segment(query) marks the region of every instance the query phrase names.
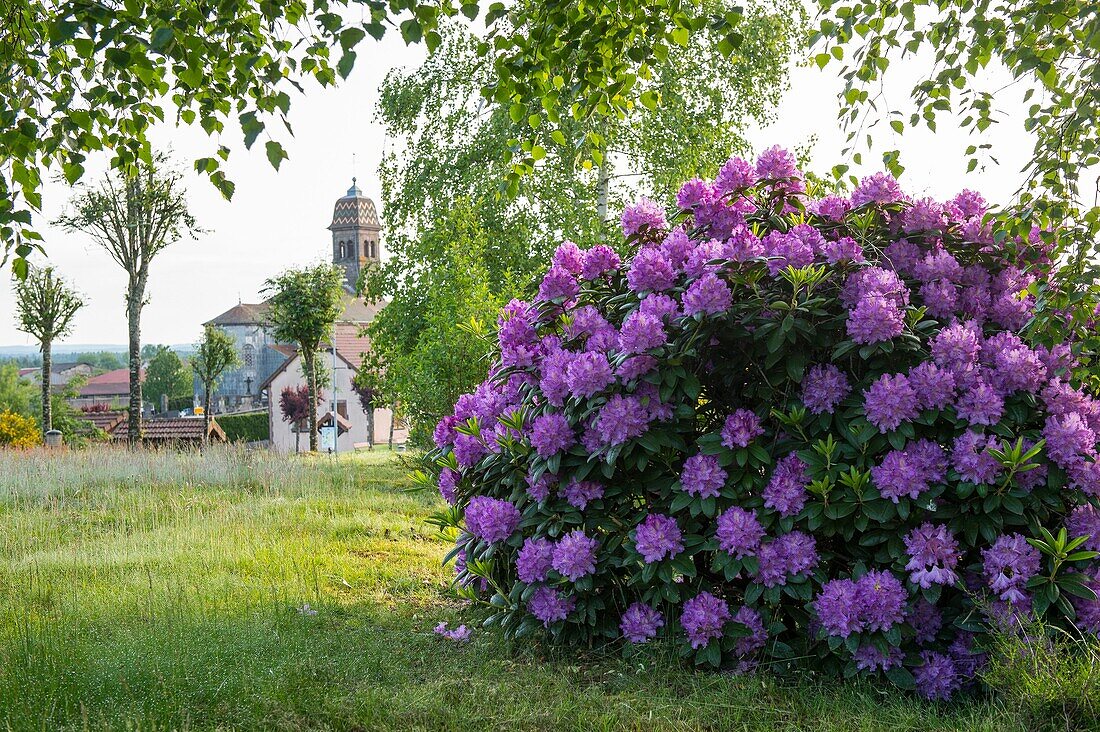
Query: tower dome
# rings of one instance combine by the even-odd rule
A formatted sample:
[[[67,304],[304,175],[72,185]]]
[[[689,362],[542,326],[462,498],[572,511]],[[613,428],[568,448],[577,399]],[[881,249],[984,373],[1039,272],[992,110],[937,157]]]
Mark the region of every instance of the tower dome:
[[[355,292],[363,271],[380,261],[381,257],[379,236],[381,227],[374,201],[364,195],[354,178],[347,194],[336,201],[332,221],[328,228],[332,233],[333,263],[343,268],[346,272],[345,287],[350,292]]]
[[[353,177],[353,185],[348,190],[346,195],[336,201],[332,221],[328,228],[332,230],[350,228],[361,228],[379,231],[381,227],[375,204],[370,198],[366,197],[357,185],[357,181]]]

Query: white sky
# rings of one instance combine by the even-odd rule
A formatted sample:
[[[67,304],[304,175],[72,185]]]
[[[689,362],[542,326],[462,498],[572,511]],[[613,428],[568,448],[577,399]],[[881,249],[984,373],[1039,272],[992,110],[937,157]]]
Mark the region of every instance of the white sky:
[[[228,141],[233,150],[227,170],[237,187],[233,202],[226,202],[206,180],[188,172],[191,211],[208,233],[172,245],[154,261],[142,329],[144,343],[191,343],[201,335],[201,323],[242,300],[257,303],[264,280],[288,268],[330,257],[329,225],[334,201],[350,186],[353,152],[360,186],[376,203],[381,195],[375,173],[387,140],[373,117],[379,84],[390,68],[415,65],[424,55],[422,47],[407,48],[391,33],[383,42],[364,47],[352,76],[336,89],[307,88],[307,95],[295,97],[290,114],[296,137],[283,140],[290,157],[276,173],[267,162],[261,138],[249,153],[234,135]],[[963,151],[971,141],[946,118],[940,122],[938,135],[908,130],[898,139],[884,122],[872,131],[886,149],[898,146],[907,169],[901,182],[908,193],[946,198],[965,187],[981,191],[993,203],[1009,202],[1021,179],[1019,172],[1033,145],[1022,129],[1023,110],[1011,115],[988,134],[1001,165],[966,175]],[[50,261],[88,297],[89,305],[78,314],[69,344],[125,344],[127,331],[123,306],[125,276],[109,257],[82,236],[66,234],[45,224],[62,212],[72,192],[63,183],[49,183],[44,190],[44,211],[37,224],[45,236]],[[776,143],[792,148],[813,139],[812,167],[824,173],[841,160],[844,137],[837,121],[840,66],[828,65],[825,70],[803,67],[792,69],[791,86],[776,114],[776,122],[750,135],[758,151]],[[183,167],[217,148],[198,128],[158,128],[155,143],[168,144]],[[31,345],[30,338],[14,329],[11,288],[0,286],[0,345]],[[896,102],[903,103],[919,68],[912,62],[889,75]],[[863,173],[878,170],[879,155],[865,153]]]

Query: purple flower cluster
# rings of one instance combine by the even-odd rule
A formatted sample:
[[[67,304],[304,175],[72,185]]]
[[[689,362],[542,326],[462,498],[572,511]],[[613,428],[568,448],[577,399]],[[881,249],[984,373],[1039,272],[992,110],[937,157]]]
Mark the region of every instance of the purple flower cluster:
[[[660,249],[654,248],[641,249],[636,255],[629,266],[627,277],[628,284],[633,291],[638,292],[667,290],[672,287],[676,279],[676,272],[668,258]]]
[[[594,573],[596,568],[596,555],[600,540],[588,536],[579,528],[562,537],[553,548],[552,557],[552,565],[555,570],[564,577],[574,582],[583,577]]]
[[[657,610],[643,603],[635,602],[628,607],[621,616],[620,629],[625,639],[634,644],[642,644],[655,637],[661,627],[665,625],[663,614]]]
[[[723,634],[723,625],[732,618],[728,604],[723,600],[705,591],[684,603],[681,616],[681,624],[693,648],[705,647],[712,639],[721,638]]]
[[[686,316],[692,316],[697,314],[710,315],[720,314],[728,310],[732,303],[732,293],[728,285],[713,272],[707,272],[689,286],[683,297],[683,311]]]
[[[953,660],[945,654],[924,650],[921,654],[921,665],[914,669],[914,679],[918,693],[929,699],[948,700],[961,686],[963,681]]]
[[[933,584],[944,585],[953,585],[959,580],[954,570],[959,560],[959,545],[946,526],[926,522],[913,530],[903,539],[910,559],[905,568],[911,571],[910,581],[925,589],[930,588]]]
[[[675,519],[669,516],[658,514],[648,514],[643,522],[636,527],[635,534],[635,547],[646,563],[658,562],[667,557],[671,559],[683,551],[682,533]]]
[[[680,478],[684,492],[701,498],[718,497],[727,479],[727,472],[721,467],[717,457],[700,453],[686,459]]]
[[[845,638],[854,633],[877,630],[887,630],[904,619],[907,594],[904,587],[894,575],[888,572],[871,570],[857,580],[845,579],[830,580],[824,584],[813,605],[822,626],[829,635]]]
[[[521,517],[519,510],[510,502],[485,496],[475,496],[470,500],[465,512],[466,527],[471,534],[487,542],[492,543],[505,541],[515,532]]]
[[[1000,444],[994,436],[987,437],[977,432],[968,430],[955,439],[951,455],[951,464],[964,480],[977,484],[991,484],[1002,470],[1000,462],[989,453],[989,449],[1000,449]]]
[[[791,516],[801,511],[808,497],[806,490],[808,482],[805,463],[794,453],[779,460],[763,493],[765,507],[775,510],[780,516]]]
[[[717,526],[716,533],[720,548],[735,558],[739,559],[754,554],[758,548],[765,532],[754,512],[735,506],[728,509],[718,516],[716,522]]]
[[[916,393],[904,374],[884,374],[876,380],[864,394],[864,411],[869,422],[883,433],[897,429],[902,423],[916,418],[920,412]]]
[[[881,495],[897,504],[902,496],[915,499],[934,484],[943,481],[946,475],[947,463],[945,454],[938,444],[929,440],[923,439],[909,444],[902,450],[893,450],[884,457],[882,463],[871,468],[872,478]]]
[[[543,458],[548,458],[571,447],[575,442],[575,435],[568,419],[562,414],[552,413],[539,416],[532,423],[530,440],[538,455]]]
[[[554,548],[554,543],[548,539],[527,538],[517,557],[516,563],[517,575],[521,581],[530,584],[545,581],[548,573],[552,567],[552,560]]]
[[[604,491],[604,487],[601,483],[594,481],[583,481],[572,479],[560,490],[561,496],[571,505],[581,510],[585,509],[589,502],[602,498]]]
[[[793,531],[782,535],[770,542],[759,547],[757,554],[759,569],[755,580],[766,587],[782,586],[786,584],[788,578],[799,575],[813,568],[819,559],[816,549],[816,541],[812,536],[798,531]]]
[[[721,444],[730,449],[742,448],[746,447],[756,438],[764,433],[760,420],[754,413],[746,409],[738,409],[727,417],[721,430]]]
[[[602,391],[614,382],[614,378],[610,364],[605,354],[594,352],[585,352],[572,358],[567,368],[566,383],[571,395],[578,398],[589,398]]]
[[[638,397],[614,394],[600,410],[595,426],[600,439],[608,445],[617,445],[640,436],[647,430],[650,420],[649,412]]]
[[[584,279],[593,280],[611,272],[618,270],[620,266],[620,259],[617,253],[609,247],[604,245],[597,245],[585,252],[581,271],[581,275]]]
[[[654,231],[661,231],[668,226],[663,208],[657,203],[649,199],[642,198],[635,204],[624,209],[621,219],[623,233],[626,238],[639,234],[644,234]]]
[[[802,382],[802,401],[809,411],[815,414],[832,413],[836,407],[847,395],[850,391],[850,386],[847,378],[834,364],[819,364],[810,368],[805,375]]]
[[[1025,590],[1027,582],[1040,570],[1040,556],[1039,551],[1027,543],[1026,538],[1018,533],[1000,536],[991,547],[982,551],[984,573],[991,589],[1003,600],[1007,602],[1017,603],[1026,600]]]
[[[1085,536],[1090,537],[1081,547],[1093,551],[1100,551],[1100,509],[1090,503],[1073,509],[1067,518],[1065,524],[1067,531],[1071,538]]]
[[[534,590],[527,603],[527,608],[530,613],[543,623],[545,627],[549,627],[552,623],[566,619],[568,615],[576,607],[574,598],[566,596],[549,587],[544,586]]]

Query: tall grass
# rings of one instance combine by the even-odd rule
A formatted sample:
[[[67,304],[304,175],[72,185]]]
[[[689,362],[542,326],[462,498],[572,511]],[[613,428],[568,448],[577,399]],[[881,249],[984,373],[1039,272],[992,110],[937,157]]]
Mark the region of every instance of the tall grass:
[[[0,730],[554,730],[558,729],[731,730],[1022,730],[1016,713],[996,702],[974,700],[951,706],[930,705],[871,684],[695,674],[657,648],[628,662],[610,652],[584,655],[534,646],[511,647],[490,630],[476,629],[471,643],[459,645],[435,637],[431,631],[437,621],[470,622],[472,616],[446,592],[450,571],[440,564],[447,548],[423,519],[440,507],[437,497],[407,493],[402,468],[388,454],[309,459],[217,447],[205,452],[133,452],[113,449],[66,453],[0,453]]]

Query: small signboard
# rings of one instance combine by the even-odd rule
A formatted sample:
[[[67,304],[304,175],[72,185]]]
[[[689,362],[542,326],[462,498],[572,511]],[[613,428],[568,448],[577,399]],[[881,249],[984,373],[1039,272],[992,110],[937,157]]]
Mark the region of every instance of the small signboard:
[[[320,448],[322,451],[333,452],[336,447],[336,428],[332,425],[321,427],[319,431],[320,435]]]

